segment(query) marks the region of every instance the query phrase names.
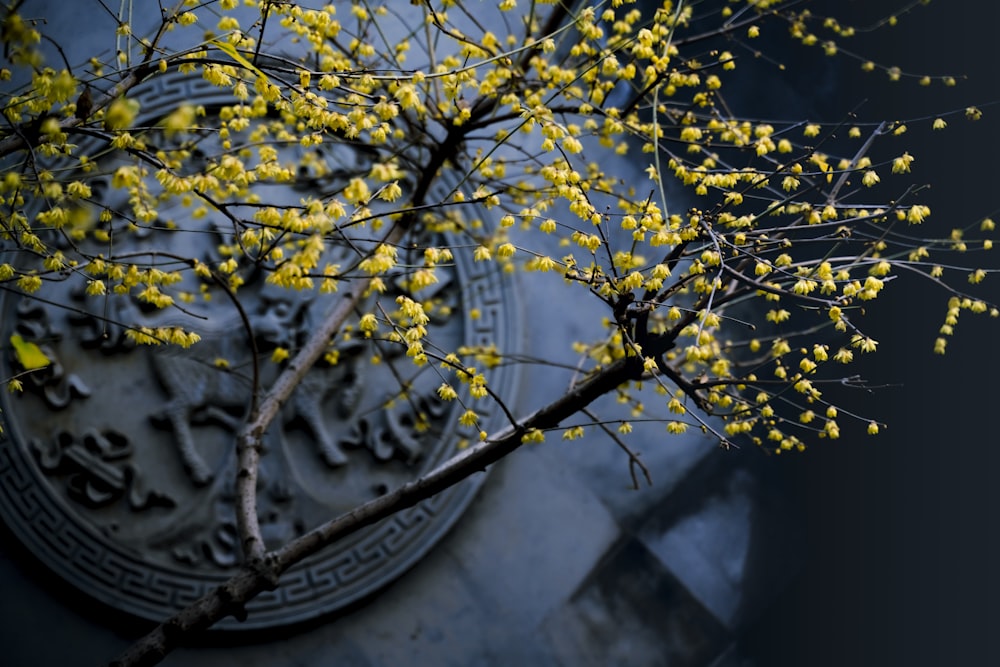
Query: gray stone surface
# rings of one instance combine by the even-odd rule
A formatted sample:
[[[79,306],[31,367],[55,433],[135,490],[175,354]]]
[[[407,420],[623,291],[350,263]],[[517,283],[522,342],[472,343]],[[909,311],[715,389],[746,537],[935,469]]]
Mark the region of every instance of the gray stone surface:
[[[724,649],[728,639],[726,630],[637,539],[625,539],[583,584],[570,603],[548,618],[544,629],[557,648],[559,664],[567,666],[598,667],[603,665],[692,667],[706,665]]]
[[[728,627],[733,626],[742,601],[742,586],[751,544],[753,501],[750,488],[754,481],[746,471],[736,471],[719,494],[709,496],[699,511],[685,516],[663,533],[651,530],[640,531],[643,541],[674,574],[688,583],[689,590]]]
[[[646,512],[635,530],[621,523],[590,488],[591,481],[560,461],[554,449],[566,442],[523,449],[497,466],[463,520],[433,551],[398,582],[346,614],[298,630],[214,638],[209,645],[177,652],[164,664],[200,666],[236,664],[252,667],[328,664],[386,667],[397,665],[709,665],[727,651],[745,618],[752,618],[768,598],[754,594],[750,600],[742,592],[756,590],[760,571],[745,565],[773,557],[773,544],[733,533],[748,516],[758,523],[776,522],[774,513],[740,488],[753,481],[744,470],[732,471],[738,460],[718,452],[663,494],[664,501]],[[31,563],[2,560],[0,570],[5,592],[0,602],[0,641],[18,664],[64,664],[70,644],[90,663],[111,657],[134,633],[93,605],[62,606],[56,582],[44,587],[25,575]],[[64,642],[47,641],[55,632]],[[738,509],[740,503],[750,503],[750,511]]]
[[[717,444],[711,439],[695,433],[681,437],[667,434],[663,423],[638,423],[631,434],[622,439],[649,469],[651,483],[647,483],[642,474],[636,471],[639,488],[634,487],[627,455],[606,435],[595,428],[590,428],[586,437],[573,441],[564,441],[554,437],[542,450],[542,455],[550,459],[553,465],[569,467],[581,480],[608,508],[616,519],[630,526],[642,521],[646,513],[663,503],[679,482],[683,479],[705,458],[718,453]],[[614,401],[598,401],[598,414],[615,414],[608,404]]]
[[[619,527],[599,500],[568,471],[550,463],[540,456],[544,445],[522,449],[514,454],[496,471],[470,511],[464,515],[461,536],[443,547],[458,562],[488,569],[469,572],[475,580],[480,603],[492,609],[493,622],[513,630],[534,628],[550,610],[565,602],[619,536]]]
[[[685,478],[667,504],[646,513],[643,523],[635,533],[667,569],[685,583],[691,593],[728,628],[735,631],[754,619],[775,594],[785,586],[803,557],[801,549],[792,538],[798,518],[784,502],[779,491],[767,488],[757,471],[740,465],[732,466],[721,453]]]

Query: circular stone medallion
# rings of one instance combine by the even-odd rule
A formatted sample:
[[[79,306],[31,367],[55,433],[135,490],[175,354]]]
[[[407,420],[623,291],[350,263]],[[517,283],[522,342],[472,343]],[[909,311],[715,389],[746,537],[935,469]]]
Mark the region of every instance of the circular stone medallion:
[[[192,295],[181,308],[150,309],[134,298],[87,296],[83,277],[67,273],[64,280],[50,280],[32,298],[6,292],[0,302],[0,378],[23,373],[9,344],[13,335],[38,345],[53,364],[21,376],[26,389],[18,395],[0,391],[0,516],[34,555],[66,581],[104,603],[144,619],[161,620],[210,591],[235,571],[240,559],[234,512],[234,434],[244,419],[250,399],[254,364],[245,319],[252,326],[260,386],[266,388],[282,367],[271,358],[276,347],[295,351],[339,296],[315,289],[296,292],[268,284],[263,273],[241,265],[240,312],[224,290],[210,280],[189,275],[176,289]],[[336,363],[319,362],[296,390],[264,438],[258,513],[268,548],[275,548],[314,526],[421,475],[455,453],[465,434],[458,426],[458,402],[443,403],[435,392],[442,379],[433,363],[417,368],[401,346],[362,338],[354,321],[329,350]],[[329,613],[370,594],[397,577],[431,549],[460,516],[485,476],[479,475],[336,544],[285,573],[277,590],[263,593],[248,605],[248,619],[240,624],[228,617],[217,628],[250,629],[291,624]],[[78,177],[92,185],[96,209],[114,213],[106,226],[114,238],[114,253],[171,270],[181,268],[171,257],[193,257],[213,266],[223,260],[219,248],[234,243],[234,223],[216,210],[193,214],[193,207],[162,205],[154,222],[135,221],[127,194],[110,186],[118,167],[138,164],[134,158],[81,144],[100,167]],[[443,349],[505,347],[516,338],[516,306],[495,263],[475,263],[470,254],[456,249],[453,265],[438,268],[438,282],[419,291],[415,299],[433,302],[427,338]],[[372,148],[329,139],[316,147],[283,146],[278,159],[299,169],[294,183],[253,185],[262,203],[290,206],[340,190],[352,175],[365,176],[378,155]],[[174,138],[155,128],[158,120],[185,102],[204,106],[210,115],[235,100],[201,80],[172,74],[150,80],[138,97],[147,144],[170,148],[189,146],[197,168],[216,165],[226,153],[216,133],[188,133]],[[189,349],[133,345],[124,332],[132,326],[180,326],[200,334],[201,340]],[[370,229],[342,238],[323,260],[346,266],[380,237]],[[509,403],[516,386],[513,366],[492,369],[489,386]],[[476,402],[481,427],[490,432],[504,426],[503,414],[492,402]],[[395,296],[409,294],[404,276],[397,277],[379,298],[386,309],[395,308]],[[407,238],[405,246],[448,245],[447,230]],[[164,189],[151,174],[143,182],[154,197]],[[420,264],[401,249],[399,265]],[[252,214],[231,208],[236,217]]]

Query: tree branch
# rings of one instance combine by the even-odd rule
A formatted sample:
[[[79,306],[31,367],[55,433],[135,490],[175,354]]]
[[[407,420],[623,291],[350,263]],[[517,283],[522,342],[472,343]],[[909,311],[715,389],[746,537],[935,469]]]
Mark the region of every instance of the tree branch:
[[[257,408],[237,435],[237,450],[238,458],[236,478],[237,500],[237,524],[244,555],[248,562],[260,561],[265,555],[257,510],[257,488],[259,461],[263,436],[283,405],[308,372],[327,349],[329,342],[357,307],[370,286],[371,278],[353,280],[350,289],[327,315],[302,348],[285,368],[261,400]],[[393,228],[384,241],[393,245],[403,238],[404,227],[400,225]]]
[[[193,634],[207,628],[228,615],[242,617],[246,603],[263,591],[275,588],[281,574],[297,563],[341,539],[445,490],[498,461],[521,446],[523,433],[532,429],[545,430],[557,427],[562,421],[585,408],[597,398],[642,375],[642,361],[634,356],[620,359],[576,385],[565,394],[521,420],[516,427],[509,427],[493,438],[470,447],[427,473],[318,527],[259,559],[248,563],[228,581],[152,630],[110,664],[116,667],[130,667],[156,664]],[[324,325],[329,326],[335,319],[332,313]]]
[[[652,478],[649,469],[641,460],[638,454],[631,449],[625,442],[604,423],[600,420],[594,412],[588,408],[583,408],[582,412],[588,417],[627,455],[629,464],[629,470],[634,490],[641,489],[638,477],[636,473],[637,469],[641,471],[647,483],[652,486]]]

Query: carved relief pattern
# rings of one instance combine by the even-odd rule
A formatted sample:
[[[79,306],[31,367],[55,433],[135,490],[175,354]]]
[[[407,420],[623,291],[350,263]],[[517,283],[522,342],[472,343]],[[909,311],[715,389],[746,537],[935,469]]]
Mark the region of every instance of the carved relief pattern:
[[[5,342],[13,332],[39,345],[54,364],[27,376],[25,394],[0,396],[4,431],[0,438],[0,515],[31,551],[53,571],[97,599],[141,617],[159,619],[206,593],[238,565],[232,475],[233,437],[248,406],[250,354],[240,318],[220,296],[211,310],[196,311],[209,319],[184,325],[201,333],[203,339],[183,356],[170,348],[136,348],[124,337],[125,325],[173,325],[172,315],[144,310],[129,299],[100,300],[56,282],[45,302],[7,296],[0,301],[0,333]],[[422,473],[454,452],[456,414],[436,396],[431,376],[419,376],[398,349],[357,339],[338,342],[339,364],[317,366],[293,395],[265,438],[259,494],[262,531],[271,548],[323,521]],[[222,628],[259,628],[302,621],[339,608],[369,594],[414,565],[457,520],[483,478],[479,477],[396,515],[288,572],[279,588],[252,602],[248,622],[223,621]],[[493,265],[485,266],[457,252],[454,267],[435,288],[448,316],[434,318],[428,328],[447,345],[485,345],[512,340],[516,310]],[[258,279],[240,288],[261,353],[279,346],[295,348],[323,315],[330,302],[318,296],[278,292]],[[152,120],[184,101],[195,100],[208,107],[233,101],[203,81],[175,76],[154,79],[141,102]],[[512,368],[499,368],[490,383],[504,397],[516,388]],[[502,424],[500,411],[486,402],[476,405],[483,425],[490,431]],[[279,369],[262,355],[262,385],[267,386]],[[395,372],[413,384],[406,398],[397,398]],[[13,374],[14,358],[2,355],[0,377]],[[424,433],[416,429],[418,412],[429,416],[432,427]],[[212,232],[203,259],[209,259],[220,232]],[[375,353],[383,358],[377,367],[367,361]],[[475,307],[481,314],[475,321],[467,315]],[[364,154],[338,159],[365,160]],[[289,202],[303,196],[293,190]]]

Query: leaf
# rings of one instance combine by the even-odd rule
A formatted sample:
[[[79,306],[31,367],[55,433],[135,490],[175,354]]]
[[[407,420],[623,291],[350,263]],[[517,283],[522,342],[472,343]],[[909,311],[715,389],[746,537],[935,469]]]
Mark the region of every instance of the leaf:
[[[40,348],[37,344],[24,340],[19,334],[12,334],[10,338],[16,357],[21,366],[26,370],[35,370],[49,366],[52,362]]]
[[[253,72],[265,82],[271,84],[268,76],[256,66],[239,53],[233,45],[228,42],[223,41],[219,39],[211,39],[209,42],[228,55],[245,68]]]

